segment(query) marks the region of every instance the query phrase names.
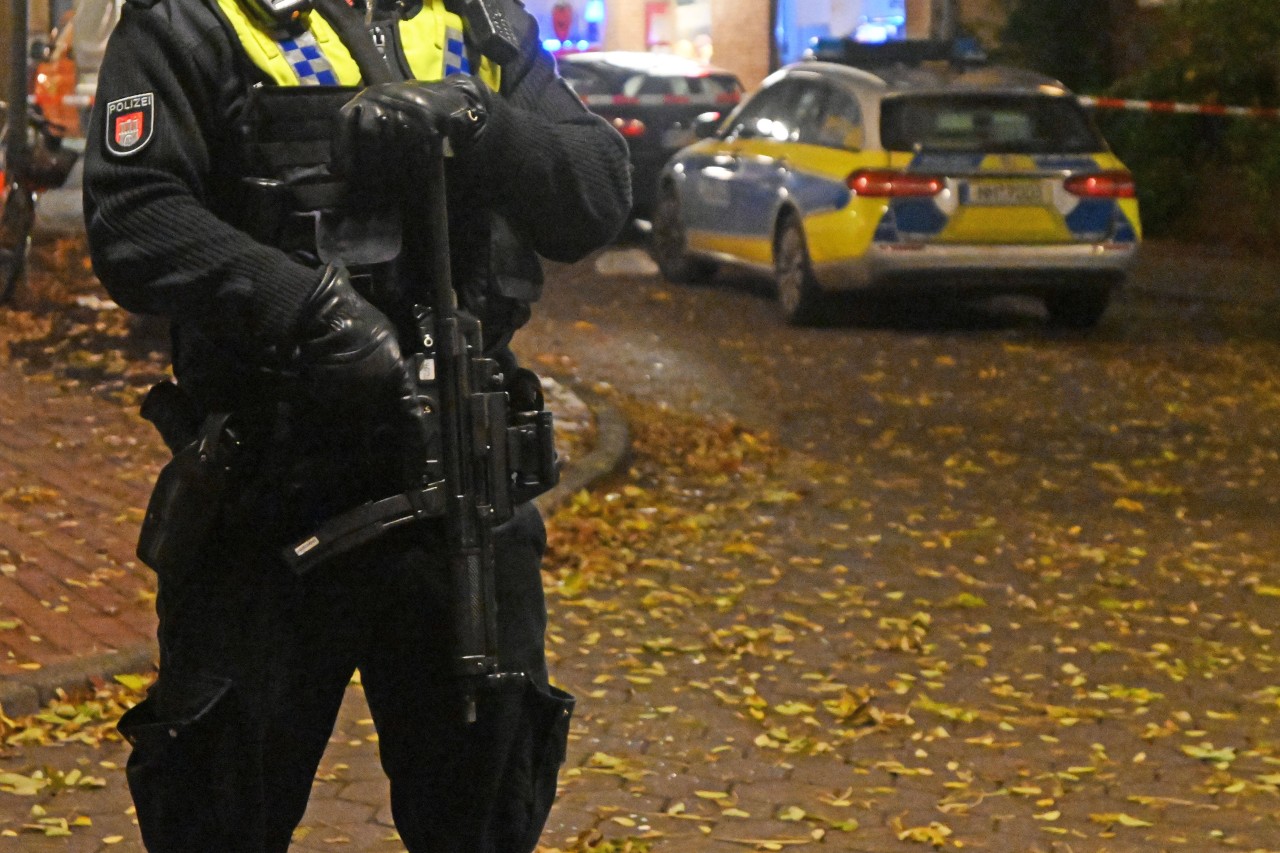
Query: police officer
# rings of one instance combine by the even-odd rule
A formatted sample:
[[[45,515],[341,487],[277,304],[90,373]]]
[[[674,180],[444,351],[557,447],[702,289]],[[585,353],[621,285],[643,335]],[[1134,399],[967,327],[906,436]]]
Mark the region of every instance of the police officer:
[[[182,529],[160,530],[169,556],[157,561],[160,674],[148,697],[119,726],[133,745],[128,777],[145,846],[153,853],[262,853],[287,850],[348,682],[358,668],[376,726],[397,829],[412,853],[525,853],[534,847],[550,806],[567,733],[568,697],[548,685],[543,643],[546,615],[539,570],[546,534],[531,503],[495,532],[499,650],[504,669],[526,673],[533,687],[518,705],[470,724],[455,712],[456,686],[449,664],[449,595],[438,523],[429,520],[386,534],[300,578],[281,564],[279,548],[334,515],[404,488],[405,453],[416,448],[412,381],[402,349],[407,299],[400,261],[404,246],[423,236],[398,202],[426,180],[428,152],[449,149],[446,169],[453,278],[461,307],[482,321],[485,354],[497,361],[518,408],[538,405],[538,385],[507,348],[542,286],[537,255],[572,262],[614,237],[631,205],[625,142],[603,121],[587,112],[560,78],[520,0],[331,0],[128,0],[105,55],[86,153],[85,210],[93,267],[112,297],[127,309],[171,320],[174,382],[152,394],[152,417],[176,451],[200,441],[223,441],[235,450],[224,474],[186,490]],[[504,55],[481,44],[478,25],[493,11],[505,16],[517,49]]]

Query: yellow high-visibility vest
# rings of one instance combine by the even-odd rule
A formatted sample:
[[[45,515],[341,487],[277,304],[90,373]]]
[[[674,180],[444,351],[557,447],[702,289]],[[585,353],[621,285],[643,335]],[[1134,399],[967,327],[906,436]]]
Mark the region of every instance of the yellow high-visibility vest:
[[[237,0],[216,0],[229,21],[252,62],[279,86],[318,85],[359,86],[361,76],[356,62],[329,23],[316,11],[308,12],[306,32],[298,37],[279,40],[246,13]],[[414,17],[397,23],[402,48],[415,78],[427,82],[440,80],[449,73],[465,70],[465,53],[462,46],[463,20],[446,9],[444,0],[424,0],[423,7]],[[485,56],[477,76],[496,92],[500,83],[500,68]],[[303,52],[316,50],[322,55],[333,74],[313,75]]]

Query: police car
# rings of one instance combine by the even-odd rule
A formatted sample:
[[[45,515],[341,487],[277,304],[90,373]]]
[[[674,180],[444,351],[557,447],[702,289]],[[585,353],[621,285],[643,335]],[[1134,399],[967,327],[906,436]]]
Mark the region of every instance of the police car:
[[[700,114],[721,118],[739,104],[744,87],[733,73],[676,56],[626,51],[606,51],[568,54],[558,57],[559,71],[591,111],[609,120],[627,140],[633,170],[632,179],[635,216],[646,218],[651,214],[660,169],[671,155],[695,140],[693,129]]]
[[[964,295],[1019,293],[1042,297],[1052,324],[1080,329],[1096,325],[1134,260],[1142,232],[1132,176],[1108,147],[1077,100],[1060,82],[1011,68],[919,62],[867,69],[836,62],[808,61],[785,67],[765,80],[761,89],[721,123],[701,127],[703,140],[679,152],[662,172],[653,226],[652,252],[666,278],[680,283],[710,276],[720,263],[750,266],[772,274],[783,315],[793,324],[820,320],[827,293],[856,290],[882,294],[943,291]]]

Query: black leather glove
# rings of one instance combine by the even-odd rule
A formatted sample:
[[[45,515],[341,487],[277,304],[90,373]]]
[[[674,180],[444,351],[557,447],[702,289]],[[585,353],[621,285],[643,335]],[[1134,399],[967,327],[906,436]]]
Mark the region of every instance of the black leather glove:
[[[297,334],[298,369],[306,389],[317,400],[341,408],[385,406],[413,389],[408,368],[401,354],[394,327],[387,317],[353,288],[345,268],[332,263],[308,299]]]
[[[489,90],[471,75],[457,74],[436,82],[405,81],[372,85],[362,90],[341,108],[333,144],[334,159],[339,169],[349,174],[367,173],[389,164],[393,167],[403,162],[402,158],[446,138],[455,152],[462,152],[475,142],[485,126]]]

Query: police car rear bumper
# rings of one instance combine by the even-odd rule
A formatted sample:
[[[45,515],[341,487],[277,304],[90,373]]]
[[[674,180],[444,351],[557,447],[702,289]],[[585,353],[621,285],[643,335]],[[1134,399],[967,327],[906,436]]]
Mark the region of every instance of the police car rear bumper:
[[[993,290],[1038,290],[1066,280],[1093,279],[1118,283],[1132,266],[1137,254],[1137,243],[1102,243],[1055,245],[947,245],[912,243],[876,243],[861,257],[815,265],[814,273],[823,289],[832,291],[864,289],[882,286],[909,286],[916,283],[930,287],[974,289],[988,283]]]

